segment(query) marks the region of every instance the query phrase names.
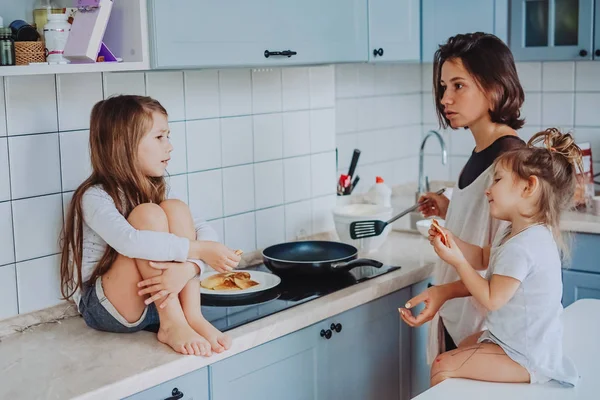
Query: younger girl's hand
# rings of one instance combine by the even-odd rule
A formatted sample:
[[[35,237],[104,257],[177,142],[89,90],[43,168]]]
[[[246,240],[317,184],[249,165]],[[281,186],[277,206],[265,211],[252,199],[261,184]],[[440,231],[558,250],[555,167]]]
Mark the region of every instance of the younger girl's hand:
[[[417,209],[426,218],[434,216],[437,216],[445,220],[450,200],[445,196],[431,192],[423,195],[419,198],[418,202],[420,203],[426,200],[429,200]]]
[[[222,273],[231,271],[238,266],[241,259],[241,251],[235,252],[219,242],[203,241],[202,244],[202,260],[218,272]]]
[[[145,300],[146,305],[165,297],[167,298],[158,306],[163,309],[170,300],[175,299],[188,282],[196,275],[196,265],[190,262],[158,262],[150,261],[150,266],[157,269],[163,270],[162,274],[139,282],[137,286],[144,289],[138,291],[138,295],[143,296],[150,293],[152,296]]]
[[[438,233],[432,238],[430,229],[430,241],[432,244],[436,253],[442,260],[456,268],[460,264],[466,263],[466,260],[462,252],[459,247],[456,243],[453,236],[450,232],[445,230],[446,236],[448,241],[447,245],[442,243],[442,236]]]

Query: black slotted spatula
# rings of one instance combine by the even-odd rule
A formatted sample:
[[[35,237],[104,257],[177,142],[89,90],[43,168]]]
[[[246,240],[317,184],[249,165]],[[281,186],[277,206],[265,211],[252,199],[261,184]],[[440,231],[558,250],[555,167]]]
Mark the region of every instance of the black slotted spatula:
[[[386,222],[378,220],[357,221],[350,223],[350,235],[352,239],[361,239],[380,235],[388,225],[409,213],[415,210],[422,205],[428,202],[429,200],[424,201],[416,204],[398,214]],[[440,195],[444,193],[445,189],[441,189],[435,194]]]

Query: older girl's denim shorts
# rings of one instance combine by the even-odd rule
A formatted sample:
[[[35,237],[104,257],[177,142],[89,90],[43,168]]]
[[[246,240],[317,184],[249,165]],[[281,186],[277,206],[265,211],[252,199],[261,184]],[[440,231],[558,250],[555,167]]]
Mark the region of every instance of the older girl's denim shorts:
[[[102,284],[102,277],[100,277],[92,284],[86,285],[83,290],[79,305],[79,310],[85,321],[88,326],[96,330],[119,333],[130,333],[144,330],[157,332],[159,327],[159,316],[155,304],[152,303],[145,308],[140,318],[134,322],[128,322],[117,310],[105,295]]]

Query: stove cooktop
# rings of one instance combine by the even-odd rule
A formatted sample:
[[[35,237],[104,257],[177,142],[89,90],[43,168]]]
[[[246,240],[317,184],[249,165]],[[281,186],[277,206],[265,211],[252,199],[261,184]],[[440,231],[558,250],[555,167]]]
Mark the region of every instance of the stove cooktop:
[[[399,269],[399,266],[384,266],[380,268],[370,267],[357,267],[349,271],[315,277],[281,276],[281,283],[276,287],[260,293],[225,298],[212,295],[202,295],[202,312],[205,318],[221,331],[227,331],[248,323],[310,301],[342,289]],[[248,269],[267,272],[271,272],[262,264]]]

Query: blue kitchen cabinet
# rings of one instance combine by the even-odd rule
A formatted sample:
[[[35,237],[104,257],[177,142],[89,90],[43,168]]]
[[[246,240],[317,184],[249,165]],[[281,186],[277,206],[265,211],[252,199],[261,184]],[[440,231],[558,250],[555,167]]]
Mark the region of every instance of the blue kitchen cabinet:
[[[600,299],[600,274],[594,274],[568,270],[563,270],[563,307],[566,307],[578,300],[586,298]]]
[[[569,60],[589,60],[593,57],[594,5],[594,0],[511,0],[510,17],[510,47],[516,60],[520,61]]]
[[[369,30],[369,62],[378,62],[419,61],[421,40],[420,33],[420,0],[369,0],[368,4]]]
[[[149,0],[149,29],[152,68],[191,68],[202,67],[267,66],[352,62],[368,62],[368,31],[367,0],[298,0],[282,1],[260,0],[232,0],[225,2],[205,0]],[[281,52],[290,50],[294,54],[289,57],[285,55],[273,55],[265,56],[266,52]]]
[[[411,398],[415,397],[430,388],[430,368],[427,362],[427,348],[429,328],[429,322],[419,327],[410,330],[411,340]],[[432,283],[433,279],[429,278],[421,282],[414,284],[411,288],[411,298],[425,291]],[[420,304],[412,309],[413,315],[417,315],[425,308],[424,304]]]
[[[365,399],[393,400],[410,398],[410,328],[401,321],[397,308],[403,306],[410,297],[410,287],[402,290],[341,314],[328,320],[323,324],[325,328],[342,327],[341,331],[334,333],[330,340],[321,341],[319,348],[321,372],[327,378],[321,381],[320,398],[327,399],[361,400]]]
[[[387,399],[408,399],[410,387],[410,341],[406,326],[402,325],[397,310],[410,296],[411,289],[407,288],[318,323],[227,359],[210,366],[212,400],[220,400],[236,398],[252,399],[364,399],[368,398]]]
[[[211,400],[245,399],[250,400],[283,399],[313,399],[317,398],[318,381],[321,377],[322,372],[318,368],[318,345],[321,340],[318,327],[311,326],[244,352],[214,364],[210,366],[211,386]]]
[[[155,400],[172,399],[195,400],[209,400],[209,388],[208,369],[206,367],[171,380],[126,398],[126,400]]]
[[[584,298],[589,298],[600,299],[600,235],[584,233],[574,233],[572,236],[571,257],[569,262],[565,263],[563,271],[563,306],[566,307],[575,301]]]
[[[594,30],[595,34],[594,43],[594,59],[596,60],[600,60],[600,0],[596,0],[595,3],[595,25]]]
[[[494,34],[506,42],[508,37],[508,0],[456,0],[452,1],[444,0],[422,0],[422,62],[432,62],[434,54],[440,45],[446,42],[449,37],[462,33],[483,32]]]

